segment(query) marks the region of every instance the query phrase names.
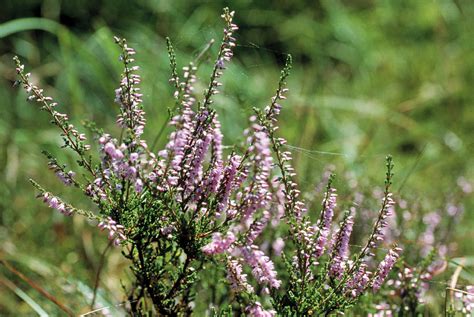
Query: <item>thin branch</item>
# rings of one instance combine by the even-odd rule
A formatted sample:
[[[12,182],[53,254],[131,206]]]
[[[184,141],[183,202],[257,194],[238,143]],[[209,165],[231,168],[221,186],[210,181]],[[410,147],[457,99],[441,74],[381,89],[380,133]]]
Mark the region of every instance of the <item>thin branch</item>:
[[[0,259],[0,263],[4,265],[6,269],[25,282],[34,289],[36,290],[47,299],[55,304],[69,316],[74,316],[74,314],[72,310],[67,307],[63,304],[56,298],[43,288],[14,268],[5,260],[4,259]]]

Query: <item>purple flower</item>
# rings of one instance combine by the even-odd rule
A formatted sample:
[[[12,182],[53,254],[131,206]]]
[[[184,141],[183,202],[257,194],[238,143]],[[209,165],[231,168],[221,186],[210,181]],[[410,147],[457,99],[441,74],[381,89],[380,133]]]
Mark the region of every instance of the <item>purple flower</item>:
[[[459,177],[457,181],[457,183],[458,185],[465,194],[469,194],[473,192],[473,184],[465,179],[464,177]]]
[[[333,240],[333,249],[329,271],[330,275],[339,279],[343,276],[345,266],[345,262],[347,259],[349,248],[349,241],[352,231],[354,222],[353,219],[353,215],[355,211],[355,207],[352,207],[338,232],[334,235]]]
[[[469,285],[467,286],[466,287],[466,294],[463,295],[463,302],[464,308],[466,312],[470,313],[474,311],[474,287],[473,285]]]
[[[334,216],[334,210],[337,205],[336,201],[337,197],[336,190],[333,188],[328,188],[323,201],[323,209],[320,221],[318,223],[319,234],[316,243],[314,257],[320,257],[324,252],[325,247],[329,234],[333,216]]]
[[[211,143],[212,137],[213,135],[210,133],[205,133],[203,139],[196,140],[194,156],[191,161],[185,187],[186,193],[187,195],[194,189],[194,185],[196,185],[201,181],[202,175],[203,163],[209,147]]]
[[[223,179],[222,179],[218,195],[218,201],[216,217],[219,217],[222,212],[224,212],[228,204],[228,203],[232,188],[234,187],[234,182],[237,174],[237,170],[240,164],[241,157],[237,155],[233,155],[229,160],[229,162],[225,169]]]
[[[141,193],[143,189],[143,181],[139,178],[137,178],[135,182],[135,190],[137,193]]]
[[[115,102],[121,106],[121,112],[117,117],[117,124],[123,128],[128,128],[131,133],[134,140],[139,140],[143,132],[146,121],[144,112],[141,105],[142,101],[141,97],[140,88],[137,87],[141,80],[139,75],[135,73],[139,68],[136,66],[129,67],[134,60],[131,56],[136,54],[134,49],[127,46],[126,41],[117,38],[116,41],[122,48],[122,58],[125,68],[124,74],[120,83],[120,87],[115,90]]]
[[[258,283],[263,284],[267,284],[273,288],[279,288],[281,284],[281,281],[277,279],[277,272],[275,271],[273,263],[257,246],[253,245],[251,246],[245,246],[241,248],[242,256],[243,254],[244,259],[252,269],[253,276],[257,279]]]
[[[75,175],[75,172],[71,171],[65,173],[62,171],[57,171],[56,174],[59,179],[66,185],[69,186],[73,184],[73,179]]]
[[[223,136],[220,129],[220,123],[217,119],[217,115],[215,115],[213,119],[213,123],[214,127],[212,129],[212,142],[211,146],[213,155],[211,161],[211,166],[209,174],[205,182],[205,186],[210,193],[217,193],[218,187],[223,175],[223,165],[222,142]]]
[[[60,204],[58,199],[55,197],[51,197],[49,200],[48,204],[50,208],[57,209],[59,205]]]
[[[393,312],[389,304],[385,303],[380,303],[375,306],[375,308],[377,311],[376,313],[372,314],[373,313],[368,314],[368,317],[391,317],[393,316]]]
[[[139,154],[137,153],[131,153],[130,156],[130,160],[131,162],[135,162],[139,157]]]
[[[245,189],[240,209],[242,213],[242,219],[245,221],[251,218],[254,213],[260,208],[265,208],[272,198],[272,196],[269,190],[270,177],[270,173],[272,169],[273,161],[270,149],[270,140],[260,125],[254,123],[252,126],[253,133],[249,136],[247,141],[249,145],[248,152],[252,153],[251,160],[253,161],[254,171],[253,180]]]
[[[285,241],[280,237],[278,237],[272,244],[272,249],[276,256],[280,256],[285,246]]]
[[[58,165],[56,160],[48,155],[49,159],[48,165],[49,169],[50,169],[55,172],[56,176],[67,186],[69,186],[75,183],[75,182],[74,178],[76,173],[72,171],[66,172],[65,172],[63,167],[61,167]]]
[[[385,257],[384,260],[381,261],[375,274],[375,277],[372,283],[372,287],[374,291],[377,291],[381,286],[396,262],[399,256],[399,252],[402,250],[398,248],[394,248],[390,250],[389,251]]]
[[[246,314],[247,312],[248,316],[255,317],[272,317],[276,315],[276,312],[273,310],[268,311],[263,309],[262,305],[258,302],[255,302],[255,303],[251,305],[246,307]]]
[[[344,288],[348,295],[354,298],[358,297],[360,295],[365,291],[369,284],[372,272],[367,271],[367,266],[365,263],[361,263],[357,271],[352,274],[347,281]]]
[[[246,240],[245,244],[249,245],[252,245],[257,237],[263,232],[263,230],[268,222],[270,217],[270,213],[269,212],[265,210],[262,216],[259,220],[255,220],[251,225],[247,233]]]
[[[105,185],[102,179],[101,177],[97,178],[91,183],[86,187],[86,195],[92,198],[95,202],[103,201],[107,200],[107,195],[105,191],[104,192],[104,187]]]
[[[182,163],[185,159],[185,152],[189,149],[192,142],[192,133],[196,126],[195,115],[191,107],[194,102],[194,98],[190,97],[190,92],[186,93],[186,90],[190,90],[190,86],[185,86],[185,92],[184,99],[181,105],[181,114],[172,118],[170,124],[176,127],[176,131],[172,132],[170,135],[168,144],[166,145],[166,149],[160,152],[160,156],[168,160],[169,168],[167,179],[170,186],[174,186],[177,185],[177,176],[182,168]]]
[[[111,142],[109,142],[104,145],[104,152],[110,156],[113,160],[119,160],[123,159],[124,155],[120,149],[116,148],[116,146]]]
[[[395,203],[392,197],[392,193],[386,193],[382,199],[383,204],[378,217],[376,224],[374,228],[373,233],[368,243],[368,251],[367,255],[374,256],[373,251],[377,246],[377,242],[384,240],[385,234],[385,229],[388,225],[387,217],[392,216]]]
[[[241,292],[246,291],[244,292],[252,293],[254,290],[252,286],[248,284],[247,279],[247,274],[242,273],[242,267],[238,260],[233,260],[229,257],[227,264],[227,278],[232,290],[236,292]]]
[[[73,209],[69,206],[68,206],[57,197],[54,196],[49,193],[45,192],[41,197],[43,197],[43,200],[50,208],[58,210],[58,211],[67,216],[71,216],[73,212]]]
[[[109,240],[113,240],[115,246],[119,245],[127,239],[124,233],[124,226],[119,224],[114,220],[110,217],[106,217],[108,218],[102,220],[98,225],[98,227],[102,230],[103,230],[107,229],[109,232],[108,236]]]
[[[211,242],[203,247],[202,250],[204,254],[210,255],[219,254],[224,252],[228,250],[235,241],[236,239],[233,233],[232,232],[228,232],[226,236],[224,238],[221,233],[218,232],[213,234]]]
[[[219,69],[225,69],[225,66],[224,61],[222,58],[218,60],[216,64],[216,67]]]

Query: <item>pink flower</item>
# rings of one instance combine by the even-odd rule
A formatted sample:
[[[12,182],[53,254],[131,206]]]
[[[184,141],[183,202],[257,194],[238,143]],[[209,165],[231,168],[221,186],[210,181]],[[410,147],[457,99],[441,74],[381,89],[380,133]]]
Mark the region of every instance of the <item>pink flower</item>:
[[[349,296],[356,298],[365,291],[369,283],[372,272],[367,271],[367,266],[365,263],[361,263],[357,271],[353,273],[351,277],[347,281],[345,286],[345,290]]]
[[[273,310],[268,311],[263,309],[262,305],[258,302],[255,302],[253,305],[249,306],[246,307],[246,311],[248,314],[248,316],[257,317],[272,317],[276,315],[276,312]]]
[[[54,196],[49,193],[45,192],[42,196],[43,197],[43,201],[48,204],[49,207],[57,210],[63,214],[67,216],[68,216],[72,215],[73,211],[73,209],[72,208],[68,206],[57,197]]]
[[[332,255],[330,267],[329,272],[330,275],[339,279],[342,278],[349,249],[349,240],[351,235],[354,222],[353,219],[353,213],[355,212],[355,208],[352,207],[348,215],[342,225],[338,232],[334,235],[332,244],[334,249]]]
[[[390,250],[389,251],[382,262],[379,265],[377,271],[375,274],[375,278],[372,284],[372,287],[374,291],[378,290],[381,286],[396,262],[399,256],[399,254],[398,253],[402,250],[398,248],[394,248]]]
[[[222,238],[222,234],[217,232],[213,234],[211,242],[203,247],[202,250],[205,254],[209,255],[218,254],[222,253],[228,250],[235,241],[236,239],[233,233],[232,232],[228,232],[226,236]]]
[[[240,156],[234,155],[229,160],[229,162],[225,169],[224,176],[221,182],[219,191],[218,214],[215,216],[219,216],[221,212],[225,211],[228,204],[229,197],[231,193],[231,191],[234,186],[234,181],[236,177],[237,173],[237,169],[240,164]]]
[[[124,233],[124,226],[119,224],[114,220],[110,217],[107,217],[107,218],[101,221],[98,225],[98,227],[102,230],[103,230],[107,229],[109,232],[108,236],[109,240],[114,240],[114,245],[117,246],[127,239],[127,238]]]
[[[250,293],[253,292],[253,287],[247,283],[247,274],[242,273],[242,267],[240,263],[236,260],[230,260],[230,256],[227,265],[227,278],[230,284],[232,289],[236,292],[240,292],[245,291]]]
[[[263,253],[257,246],[253,245],[251,246],[247,246],[240,248],[245,261],[247,262],[252,269],[252,274],[257,280],[260,284],[267,284],[274,288],[280,288],[281,282],[277,277],[277,273],[274,268],[274,265],[270,258]]]
[[[315,249],[315,257],[320,257],[324,253],[326,242],[327,244],[328,237],[330,233],[330,229],[332,221],[334,214],[334,210],[337,205],[336,200],[337,202],[337,196],[335,188],[328,188],[328,190],[323,201],[323,208],[321,222],[318,223],[319,233],[316,244]]]

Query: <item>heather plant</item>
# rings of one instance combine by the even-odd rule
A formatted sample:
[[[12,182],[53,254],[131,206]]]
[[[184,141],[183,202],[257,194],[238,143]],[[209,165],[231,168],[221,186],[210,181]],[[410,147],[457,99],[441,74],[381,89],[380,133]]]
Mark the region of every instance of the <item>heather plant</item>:
[[[461,289],[454,289],[454,285],[446,284],[443,280],[448,272],[448,266],[452,265],[456,268],[460,265],[458,261],[465,261],[465,258],[453,259],[456,252],[457,244],[454,238],[455,228],[462,218],[465,207],[463,202],[472,191],[472,186],[465,178],[461,177],[457,180],[458,186],[450,190],[441,200],[431,199],[401,199],[397,197],[394,215],[390,220],[388,229],[385,233],[384,243],[389,243],[395,241],[405,250],[410,250],[396,265],[391,276],[386,283],[386,287],[373,298],[366,310],[375,311],[371,316],[408,316],[441,313],[440,307],[436,304],[437,292],[445,288],[452,288],[453,309],[464,310],[463,301],[458,299],[463,297],[464,288],[470,289],[470,285],[460,285]],[[356,238],[364,235],[370,227],[365,223],[374,216],[374,212],[365,202],[383,197],[383,189],[376,188],[370,193],[364,193],[360,188],[359,181],[349,172],[346,176],[350,191],[345,199],[353,199],[359,210],[359,224],[353,234]],[[447,310],[450,305],[445,305]]]
[[[140,89],[139,67],[135,65],[135,51],[124,39],[116,37],[115,41],[121,50],[120,58],[124,68],[115,99],[120,108],[116,121],[122,132],[116,137],[88,123],[90,135],[80,132],[70,121],[68,115],[59,112],[57,103],[31,81],[19,59],[15,58],[18,81],[26,90],[29,99],[37,102],[42,110],[48,112],[64,141],[63,147],[75,153],[80,170],[72,171],[50,154],[45,152],[49,167],[65,185],[75,187],[93,202],[94,211],[77,208],[32,180],[40,199],[50,207],[67,216],[81,215],[96,223],[98,228],[107,232],[111,244],[121,249],[124,257],[128,259],[133,276],[132,283],[123,286],[130,314],[190,315],[197,304],[205,275],[209,292],[216,292],[221,277],[227,281],[227,289],[207,304],[207,309],[218,315],[246,314],[252,316],[288,316],[325,315],[348,310],[361,299],[379,291],[400,257],[401,250],[395,243],[388,249],[381,247],[395,204],[392,192],[393,163],[391,156],[387,156],[385,184],[376,217],[360,249],[355,252],[349,244],[357,211],[355,204],[340,213],[333,175],[328,175],[320,210],[309,209],[302,197],[291,158],[291,153],[285,150],[286,140],[277,133],[281,104],[287,93],[286,81],[291,69],[291,56],[287,57],[275,94],[264,109],[257,109],[249,119],[249,128],[245,130],[243,143],[232,146],[224,146],[218,114],[213,104],[221,86],[220,79],[233,56],[235,42],[234,33],[238,28],[233,22],[234,13],[226,8],[222,16],[225,24],[223,36],[207,87],[202,95],[195,91],[198,65],[190,62],[180,76],[171,40],[167,40],[171,69],[171,82],[175,89],[175,104],[170,107],[170,125],[173,129],[164,148],[158,152],[142,137],[146,124]],[[384,254],[381,261],[378,256],[383,250]],[[210,279],[209,272],[217,273]]]

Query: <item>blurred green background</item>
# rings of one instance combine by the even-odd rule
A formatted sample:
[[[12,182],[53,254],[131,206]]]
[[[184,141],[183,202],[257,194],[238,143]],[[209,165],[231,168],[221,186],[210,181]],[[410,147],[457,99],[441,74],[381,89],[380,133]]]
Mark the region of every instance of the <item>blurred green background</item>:
[[[221,40],[222,22],[219,17],[225,5],[236,11],[235,20],[239,27],[235,57],[223,78],[224,87],[215,104],[222,122],[226,144],[232,144],[240,139],[253,107],[264,107],[274,92],[286,53],[293,54],[294,66],[289,82],[290,94],[282,112],[280,133],[288,139],[303,186],[307,190],[320,181],[322,171],[332,163],[340,176],[349,170],[367,188],[383,184],[385,155],[392,153],[396,163],[395,189],[398,196],[425,202],[434,209],[440,208],[457,188],[456,181],[460,176],[473,181],[474,89],[474,2],[467,0],[388,0],[254,1],[170,1],[2,0],[0,17],[0,257],[6,259],[77,312],[87,312],[101,255],[107,243],[105,236],[80,217],[66,218],[50,210],[34,198],[35,192],[28,179],[33,178],[52,191],[81,206],[88,207],[78,194],[65,190],[48,169],[40,150],[46,149],[74,167],[74,158],[60,150],[61,140],[46,114],[25,101],[25,94],[12,86],[15,76],[12,56],[18,55],[32,74],[32,78],[60,103],[62,111],[70,114],[73,122],[79,125],[82,119],[91,119],[108,130],[118,132],[114,124],[117,107],[113,101],[121,70],[113,35],[125,36],[137,51],[137,62],[142,68],[144,103],[148,121],[145,134],[151,141],[167,118],[167,109],[172,103],[173,88],[167,82],[170,73],[164,37],[169,36],[174,44],[180,67],[195,58],[211,39]],[[57,311],[56,307],[0,265],[0,312]],[[104,306],[115,305],[123,300],[119,280],[128,277],[119,250],[109,253],[102,278],[99,302]],[[474,219],[471,199],[466,201],[464,221],[456,227],[454,239],[459,243],[454,255],[473,255],[472,244]],[[201,65],[198,75],[205,83],[212,65],[212,55]],[[346,188],[344,177],[339,177],[336,186]]]

